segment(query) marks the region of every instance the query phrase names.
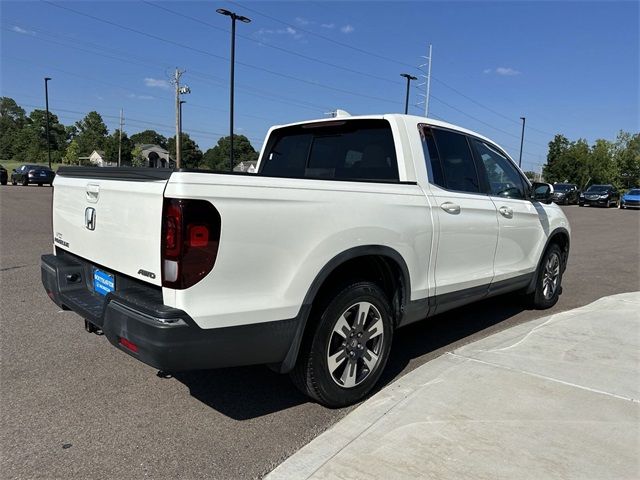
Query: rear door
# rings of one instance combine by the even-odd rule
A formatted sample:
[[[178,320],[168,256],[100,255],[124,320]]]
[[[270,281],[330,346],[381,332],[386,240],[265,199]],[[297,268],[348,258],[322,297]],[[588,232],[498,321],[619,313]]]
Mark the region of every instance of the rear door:
[[[55,247],[61,248],[92,262],[98,266],[161,286],[161,229],[164,188],[172,171],[149,169],[84,168],[61,168],[54,180],[53,211],[53,230]]]
[[[498,224],[495,205],[482,190],[473,156],[466,136],[454,131],[436,128],[423,127],[424,150],[429,178],[429,187],[436,218],[439,235],[436,249],[435,272],[436,293],[439,311],[484,295],[494,276],[493,262],[498,238]]]
[[[480,139],[470,138],[470,142],[476,155],[481,176],[486,176],[484,181],[488,186],[489,195],[498,213],[499,236],[494,265],[495,272],[494,283],[531,273],[536,267],[539,254],[545,243],[549,225],[544,209],[538,204],[531,202],[528,198],[529,185],[513,163],[498,147]]]

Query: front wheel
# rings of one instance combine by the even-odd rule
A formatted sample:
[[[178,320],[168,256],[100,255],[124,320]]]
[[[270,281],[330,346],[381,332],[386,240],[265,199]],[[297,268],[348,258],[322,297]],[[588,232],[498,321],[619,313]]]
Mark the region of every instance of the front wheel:
[[[546,309],[551,307],[557,303],[561,290],[561,286],[563,270],[561,248],[556,244],[552,244],[547,250],[543,256],[540,269],[537,275],[535,288],[531,299],[534,308],[541,309]]]
[[[393,337],[393,322],[389,300],[378,286],[369,282],[359,282],[350,285],[337,293],[321,311],[316,312],[316,318],[309,318],[315,324],[303,343],[298,361],[291,375],[294,384],[303,392],[325,406],[334,408],[347,406],[356,403],[367,395],[376,384],[387,362]]]
[[[24,186],[28,186],[28,180],[27,178],[23,178],[22,181],[22,185]]]

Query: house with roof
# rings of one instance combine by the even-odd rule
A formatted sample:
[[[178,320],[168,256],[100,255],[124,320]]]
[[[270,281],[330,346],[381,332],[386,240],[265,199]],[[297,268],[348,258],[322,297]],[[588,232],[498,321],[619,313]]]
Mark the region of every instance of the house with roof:
[[[167,150],[158,145],[150,144],[135,145],[141,149],[141,154],[145,162],[145,166],[152,168],[175,168],[175,162]]]
[[[88,164],[92,166],[96,166],[101,167],[118,165],[116,163],[107,161],[105,156],[105,152],[101,150],[95,150],[87,157],[79,157],[79,159],[81,164]]]
[[[254,161],[242,161],[233,168],[233,172],[237,172],[256,173],[257,161],[258,160]]]

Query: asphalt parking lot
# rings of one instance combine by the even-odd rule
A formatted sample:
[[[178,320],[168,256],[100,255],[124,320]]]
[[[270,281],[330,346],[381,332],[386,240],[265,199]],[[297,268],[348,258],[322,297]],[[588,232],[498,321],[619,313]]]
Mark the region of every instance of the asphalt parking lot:
[[[316,405],[297,392],[286,376],[277,375],[262,366],[180,374],[168,379],[158,377],[155,370],[118,351],[103,338],[84,331],[82,319],[70,312],[61,312],[49,299],[40,285],[39,255],[51,251],[51,188],[1,186],[0,191],[0,294],[1,410],[0,469],[3,478],[259,478],[346,414],[350,409],[330,410]],[[443,353],[502,329],[556,312],[583,306],[605,295],[640,290],[640,211],[570,207],[564,207],[573,229],[570,262],[563,281],[564,291],[556,307],[544,312],[523,309],[516,295],[499,297],[416,324],[398,332],[384,379],[387,383]]]

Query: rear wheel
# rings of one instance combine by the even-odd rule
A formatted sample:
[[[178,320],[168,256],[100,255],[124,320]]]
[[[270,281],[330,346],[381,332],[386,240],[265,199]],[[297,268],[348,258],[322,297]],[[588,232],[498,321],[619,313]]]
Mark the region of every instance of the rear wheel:
[[[298,361],[291,375],[294,384],[303,392],[327,407],[341,407],[353,404],[365,397],[376,384],[387,362],[393,336],[393,323],[389,301],[378,286],[369,282],[359,282],[350,285],[337,293],[321,311],[316,312],[319,318],[310,318],[315,324],[303,343]]]
[[[551,307],[557,303],[561,290],[562,275],[563,271],[562,260],[562,253],[560,247],[554,243],[548,248],[543,257],[540,269],[537,275],[536,282],[536,286],[531,298],[533,306],[538,309],[546,309]]]

